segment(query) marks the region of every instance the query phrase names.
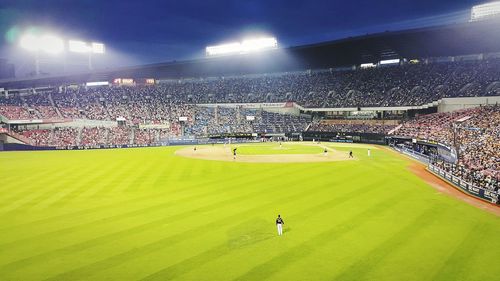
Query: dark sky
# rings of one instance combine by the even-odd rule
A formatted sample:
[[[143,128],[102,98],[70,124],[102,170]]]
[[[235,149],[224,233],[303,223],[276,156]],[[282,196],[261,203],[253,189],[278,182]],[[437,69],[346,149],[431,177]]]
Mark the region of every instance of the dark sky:
[[[281,46],[289,46],[312,43],[368,33],[463,21],[467,20],[470,7],[485,1],[465,0],[320,0],[316,1],[296,0],[263,0],[257,1],[233,0],[179,0],[173,1],[146,0],[138,1],[114,0],[0,0],[0,45],[5,48],[15,36],[29,26],[39,26],[55,31],[68,37],[102,41],[110,48],[133,57],[140,63],[150,63],[193,58],[203,56],[203,50],[206,45],[239,39],[247,35],[258,34],[270,34],[276,36]]]

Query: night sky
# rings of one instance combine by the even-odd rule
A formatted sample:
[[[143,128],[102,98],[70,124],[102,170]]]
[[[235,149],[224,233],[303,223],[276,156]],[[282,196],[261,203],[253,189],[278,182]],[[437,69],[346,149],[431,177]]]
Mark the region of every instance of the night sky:
[[[247,1],[241,0],[211,0],[197,1],[189,0],[167,1],[146,0],[138,1],[113,0],[0,0],[0,48],[5,49],[15,44],[16,39],[28,26],[37,26],[71,38],[101,41],[107,44],[108,48],[132,58],[134,63],[151,63],[203,57],[205,45],[221,43],[252,35],[268,34],[277,37],[281,47],[313,43],[369,33],[457,22],[463,22],[468,19],[470,7],[486,1],[464,0],[321,0],[316,1],[278,0]]]

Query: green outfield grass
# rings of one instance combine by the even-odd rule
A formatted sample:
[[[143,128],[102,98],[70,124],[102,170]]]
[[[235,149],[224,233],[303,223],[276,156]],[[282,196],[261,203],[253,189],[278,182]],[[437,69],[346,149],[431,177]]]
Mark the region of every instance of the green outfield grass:
[[[238,147],[237,154],[246,155],[258,155],[281,154],[318,154],[323,153],[324,149],[318,146],[310,146],[291,143],[282,143],[281,147],[276,143],[262,143],[258,144],[243,144],[233,145],[234,147]]]
[[[406,169],[410,162],[388,151],[372,148],[372,157],[366,157],[366,147],[353,147],[345,145],[334,146],[340,154],[352,149],[359,161],[287,164],[244,163],[187,159],[172,154],[179,147],[80,151],[0,152],[0,280],[329,280],[499,280],[500,218],[455,199],[441,194]],[[284,236],[277,237],[274,219],[279,212],[286,222]],[[293,153],[293,149],[279,150],[264,145],[250,148],[252,153],[262,152]]]

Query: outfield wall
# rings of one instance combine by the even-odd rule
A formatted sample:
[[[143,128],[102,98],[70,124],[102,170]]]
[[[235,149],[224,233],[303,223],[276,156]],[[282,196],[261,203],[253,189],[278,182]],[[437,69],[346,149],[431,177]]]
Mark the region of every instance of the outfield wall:
[[[476,186],[437,167],[429,163],[427,170],[431,172],[435,175],[450,183],[458,189],[463,192],[469,195],[488,202],[496,204],[500,204],[499,200],[500,196],[500,192],[496,192],[484,189]]]
[[[25,151],[48,150],[78,150],[101,149],[135,148],[152,147],[170,146],[193,145],[219,144],[228,143],[240,143],[259,142],[255,141],[243,139],[231,139],[231,141],[226,138],[216,139],[212,139],[204,138],[206,139],[183,138],[177,138],[175,139],[169,139],[152,144],[140,145],[135,144],[119,145],[102,145],[82,146],[84,145],[76,146],[35,146],[26,144],[16,143],[5,143],[0,140],[0,151]]]
[[[36,146],[23,144],[11,143],[4,143],[2,151],[28,151],[51,150],[76,150],[99,149],[104,149],[127,148],[150,147],[166,146],[167,144],[157,143],[159,144],[139,145],[104,145],[82,146]],[[175,145],[174,143],[170,145]],[[186,143],[181,143],[184,144]]]
[[[385,134],[363,133],[359,133],[351,132],[353,133],[337,132],[321,132],[307,131],[302,133],[303,139],[305,141],[319,140],[320,141],[344,142],[361,143],[378,144],[382,144],[380,145],[386,144],[386,138]]]

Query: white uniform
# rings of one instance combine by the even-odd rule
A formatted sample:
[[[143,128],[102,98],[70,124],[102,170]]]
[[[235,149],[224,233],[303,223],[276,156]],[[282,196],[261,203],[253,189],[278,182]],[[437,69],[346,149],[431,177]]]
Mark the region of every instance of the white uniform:
[[[282,228],[284,224],[284,221],[280,218],[282,217],[278,217],[276,220],[276,224],[279,237],[280,236],[282,235]]]
[[[372,155],[371,154],[371,150],[369,148],[367,152],[368,156]]]
[[[282,224],[277,224],[277,227],[278,235],[280,235],[281,237],[282,233]]]

